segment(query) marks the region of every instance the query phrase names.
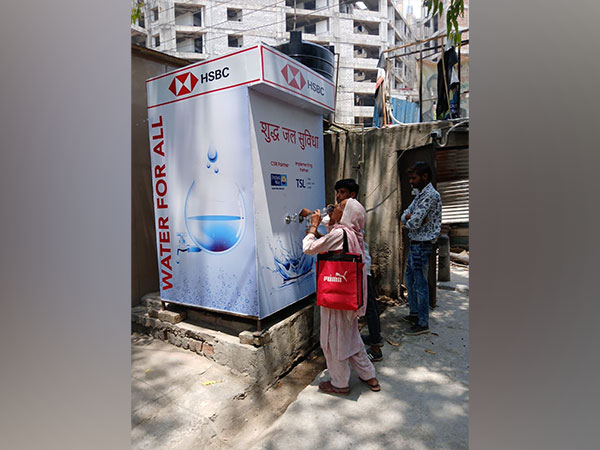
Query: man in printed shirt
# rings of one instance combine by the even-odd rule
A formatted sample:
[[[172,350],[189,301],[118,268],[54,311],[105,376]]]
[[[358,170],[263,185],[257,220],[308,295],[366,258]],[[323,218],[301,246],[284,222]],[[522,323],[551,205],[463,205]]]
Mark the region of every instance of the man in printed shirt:
[[[404,227],[408,229],[408,234],[410,241],[405,278],[408,291],[408,302],[410,310],[410,314],[402,318],[413,324],[406,335],[417,335],[429,332],[429,308],[428,265],[429,257],[441,230],[441,197],[431,183],[432,171],[427,163],[419,161],[408,169],[409,182],[413,189],[418,189],[418,194],[401,216],[401,221]]]

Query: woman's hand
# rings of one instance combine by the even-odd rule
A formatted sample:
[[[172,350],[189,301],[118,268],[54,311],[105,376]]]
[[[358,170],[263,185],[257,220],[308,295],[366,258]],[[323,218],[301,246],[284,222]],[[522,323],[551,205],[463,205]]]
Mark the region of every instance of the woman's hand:
[[[303,208],[299,214],[302,217],[306,217],[313,213],[313,212],[306,208]]]
[[[320,210],[315,210],[312,215],[310,219],[311,222],[311,226],[317,228],[321,222],[322,221],[321,214]]]

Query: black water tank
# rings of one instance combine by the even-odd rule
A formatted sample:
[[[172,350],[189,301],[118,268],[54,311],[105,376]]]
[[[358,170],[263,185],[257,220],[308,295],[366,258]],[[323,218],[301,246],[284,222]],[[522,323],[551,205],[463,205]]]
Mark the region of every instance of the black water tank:
[[[306,41],[302,41],[302,31],[290,31],[290,42],[279,45],[274,48],[289,56],[320,74],[328,80],[333,81],[334,75],[334,54],[332,46],[326,47]]]

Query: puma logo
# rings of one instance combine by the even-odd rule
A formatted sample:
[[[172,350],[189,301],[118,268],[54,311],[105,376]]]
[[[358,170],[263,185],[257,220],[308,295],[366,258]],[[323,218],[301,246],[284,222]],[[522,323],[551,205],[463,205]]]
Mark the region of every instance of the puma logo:
[[[347,282],[346,276],[347,272],[347,271],[342,275],[336,272],[336,276],[345,279],[343,280]]]
[[[343,275],[336,272],[335,276],[330,276],[324,275],[323,280],[323,281],[339,283],[342,283],[342,280],[346,282],[347,282],[346,276],[347,274],[347,270]]]

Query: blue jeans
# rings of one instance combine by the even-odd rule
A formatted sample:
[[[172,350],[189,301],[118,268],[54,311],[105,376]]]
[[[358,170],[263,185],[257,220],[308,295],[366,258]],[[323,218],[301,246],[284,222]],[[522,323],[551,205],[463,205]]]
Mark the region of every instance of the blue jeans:
[[[429,313],[429,292],[427,274],[428,276],[428,267],[429,257],[432,251],[432,244],[428,242],[417,242],[413,241],[410,245],[408,255],[405,277],[407,288],[407,298],[411,315],[418,315],[418,321],[421,326],[428,327]]]

